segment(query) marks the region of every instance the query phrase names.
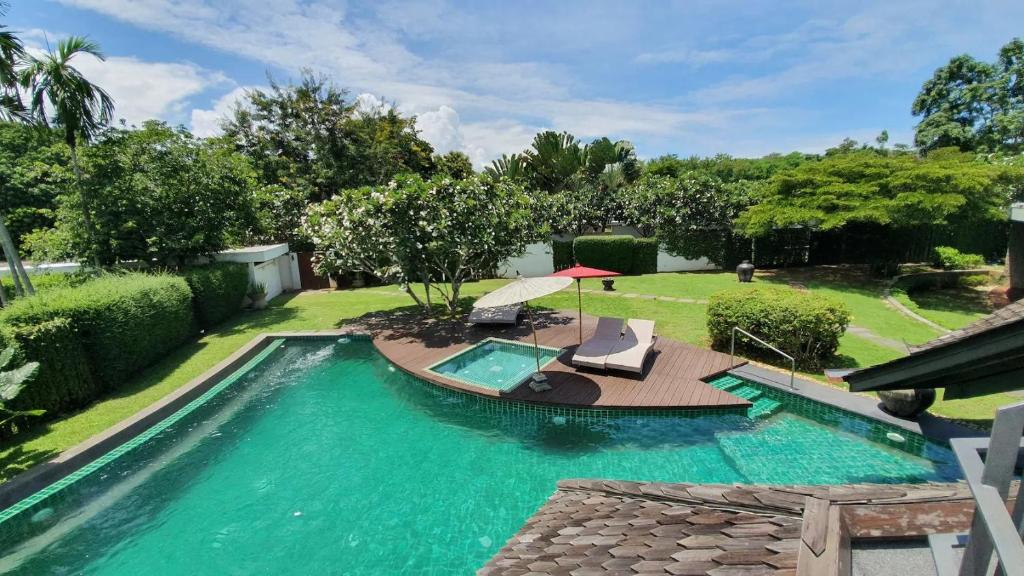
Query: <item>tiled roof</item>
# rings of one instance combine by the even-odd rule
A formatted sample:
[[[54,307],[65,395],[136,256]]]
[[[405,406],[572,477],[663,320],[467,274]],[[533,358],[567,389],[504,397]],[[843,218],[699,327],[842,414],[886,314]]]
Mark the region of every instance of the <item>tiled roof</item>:
[[[568,480],[559,482],[557,492],[477,574],[484,575],[549,575],[592,576],[644,574],[701,575],[774,575],[795,574],[801,538],[803,508],[808,495],[842,505],[923,503],[969,498],[969,491],[961,484],[803,486],[703,485],[590,480]],[[935,515],[929,510],[929,517],[934,523]]]
[[[931,349],[951,344],[969,337],[1001,326],[1020,321],[1024,321],[1024,298],[997,310],[991,314],[963,328],[954,331],[917,346],[909,346],[912,354]]]

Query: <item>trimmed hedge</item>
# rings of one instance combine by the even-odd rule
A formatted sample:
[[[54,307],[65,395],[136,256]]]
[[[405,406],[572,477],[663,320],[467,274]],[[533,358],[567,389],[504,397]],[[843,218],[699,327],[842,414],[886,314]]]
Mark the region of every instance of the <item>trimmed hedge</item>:
[[[554,270],[557,271],[572,267],[575,263],[573,252],[573,240],[552,240],[552,260]]]
[[[831,298],[790,288],[743,287],[722,291],[711,295],[708,308],[708,328],[714,349],[729,350],[733,326],[738,326],[793,356],[798,366],[807,369],[819,368],[834,356],[842,336],[851,320],[850,312],[842,302]],[[747,355],[774,363],[782,361],[781,357],[753,342],[737,336],[737,349]]]
[[[202,329],[211,329],[240,311],[243,300],[249,287],[248,270],[245,264],[224,262],[207,265],[186,270],[183,275],[192,293],[192,303],[196,319]]]
[[[47,410],[42,420],[49,420],[58,415],[83,407],[93,400],[98,390],[90,372],[86,353],[68,318],[57,318],[28,326],[6,326],[0,338],[0,349],[12,344],[17,347],[19,364],[32,361],[39,362],[40,367],[37,375],[10,404],[11,408],[20,410],[41,409]],[[32,418],[22,423],[29,426],[40,419]]]
[[[634,250],[633,265],[631,271],[632,274],[650,274],[657,273],[659,246],[657,239],[651,238],[634,238]]]
[[[87,274],[74,273],[70,274],[53,272],[55,273],[37,274],[30,274],[30,280],[33,284],[33,288],[38,292],[55,288],[79,286],[91,278]],[[15,293],[12,277],[3,277],[0,281],[4,288],[7,296],[12,301],[18,297]]]
[[[650,238],[637,238],[627,235],[578,236],[573,243],[572,250],[576,261],[585,266],[618,272],[624,274],[645,274],[657,272],[658,240]]]
[[[194,330],[190,288],[183,278],[164,274],[131,274],[105,276],[74,288],[59,288],[39,293],[36,297],[16,301],[0,315],[0,323],[26,327],[62,318],[68,319],[73,330],[77,333],[88,356],[90,371],[102,390],[117,389],[135,372],[153,363],[183,343]]]
[[[985,264],[984,257],[978,254],[971,254],[963,253],[955,248],[947,246],[939,246],[934,249],[933,262],[935,266],[944,270],[968,270],[978,268]]]

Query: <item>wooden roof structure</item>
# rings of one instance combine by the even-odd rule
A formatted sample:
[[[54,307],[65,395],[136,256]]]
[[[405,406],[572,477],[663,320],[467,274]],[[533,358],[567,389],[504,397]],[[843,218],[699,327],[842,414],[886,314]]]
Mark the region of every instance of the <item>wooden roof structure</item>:
[[[945,399],[966,398],[1024,388],[1024,299],[1011,304],[963,328],[911,348],[911,355],[848,374],[843,378],[850,386],[850,391],[945,388]]]

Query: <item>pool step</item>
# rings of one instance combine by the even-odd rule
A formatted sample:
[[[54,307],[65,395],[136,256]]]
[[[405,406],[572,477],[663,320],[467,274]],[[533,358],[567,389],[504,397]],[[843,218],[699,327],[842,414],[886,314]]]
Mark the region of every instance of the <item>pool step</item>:
[[[768,417],[781,410],[782,406],[780,402],[766,397],[761,397],[754,401],[752,407],[748,409],[748,418],[755,419]]]
[[[729,375],[724,375],[710,382],[711,386],[752,402],[752,406],[748,410],[747,414],[750,419],[766,418],[776,413],[782,409],[782,404],[778,401],[762,396],[760,390],[748,384],[745,380]]]
[[[726,375],[718,378],[710,383],[710,385],[720,390],[729,391],[744,384],[743,380],[735,377]]]
[[[749,401],[753,402],[761,396],[761,392],[756,388],[746,385],[744,385],[739,387],[728,390],[729,393]]]

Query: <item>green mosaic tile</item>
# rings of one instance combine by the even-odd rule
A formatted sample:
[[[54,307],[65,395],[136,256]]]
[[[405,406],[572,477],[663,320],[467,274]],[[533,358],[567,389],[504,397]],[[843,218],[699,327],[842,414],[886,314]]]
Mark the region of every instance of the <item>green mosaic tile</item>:
[[[0,512],[0,524],[63,490],[141,445],[186,416],[228,387],[258,365],[285,342],[285,339],[276,339],[236,371],[219,382],[204,393],[169,416],[128,441],[109,451],[105,454],[39,491]]]

